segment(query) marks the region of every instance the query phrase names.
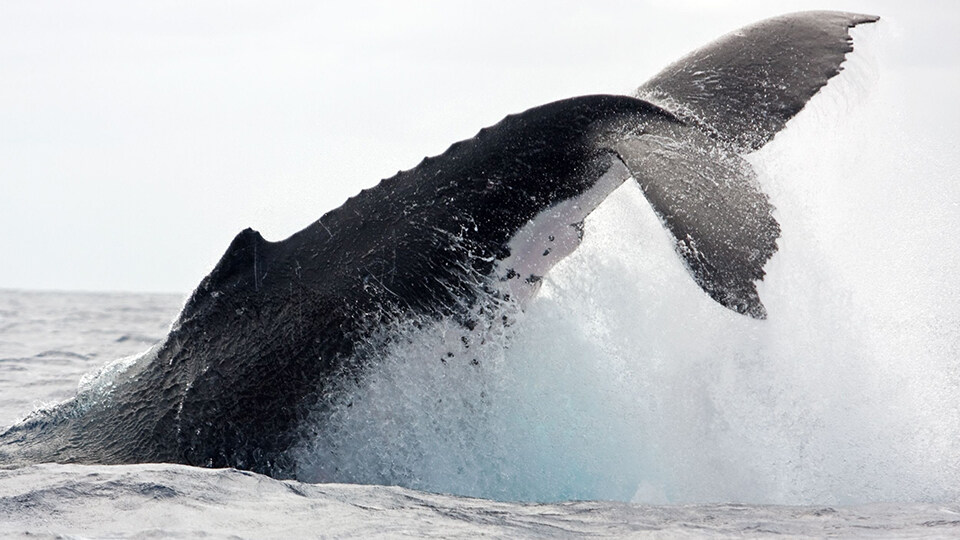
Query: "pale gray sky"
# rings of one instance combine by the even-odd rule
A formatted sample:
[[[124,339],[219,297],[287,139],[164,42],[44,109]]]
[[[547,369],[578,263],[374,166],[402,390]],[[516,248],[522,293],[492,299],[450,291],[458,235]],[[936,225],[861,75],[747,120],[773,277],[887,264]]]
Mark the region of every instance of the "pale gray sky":
[[[960,111],[954,94],[960,86],[960,2],[693,0],[563,2],[439,1],[414,2],[204,1],[131,2],[127,0],[73,2],[0,0],[0,269],[0,288],[23,288],[189,292],[213,266],[236,233],[250,225],[274,241],[290,235],[357,192],[515,112],[550,101],[588,93],[627,93],[677,57],[735,28],[772,15],[807,9],[839,9],[883,16],[881,75],[902,111],[890,129],[932,135],[950,149],[960,148]]]

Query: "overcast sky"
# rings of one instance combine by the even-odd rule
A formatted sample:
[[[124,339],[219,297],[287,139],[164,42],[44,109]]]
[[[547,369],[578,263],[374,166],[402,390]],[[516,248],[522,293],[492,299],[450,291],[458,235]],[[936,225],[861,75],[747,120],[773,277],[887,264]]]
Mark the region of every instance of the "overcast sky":
[[[128,0],[73,2],[0,0],[0,288],[189,292],[214,265],[235,234],[249,225],[276,241],[305,226],[358,191],[447,148],[510,113],[558,99],[589,93],[628,93],[671,61],[728,31],[768,16],[806,9],[844,9],[883,16],[881,76],[903,110],[892,129],[930,134],[958,149],[960,114],[955,95],[960,85],[960,2],[692,0],[557,2],[438,1],[418,2],[178,1],[132,2]]]

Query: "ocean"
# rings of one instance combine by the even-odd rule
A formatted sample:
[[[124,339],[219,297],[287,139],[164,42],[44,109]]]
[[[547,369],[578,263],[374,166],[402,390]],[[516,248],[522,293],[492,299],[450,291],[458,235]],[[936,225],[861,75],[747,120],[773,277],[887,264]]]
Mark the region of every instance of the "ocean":
[[[0,536],[7,538],[316,538],[423,537],[458,538],[495,537],[511,538],[618,537],[801,537],[914,538],[951,537],[960,534],[960,503],[879,502],[849,505],[826,504],[786,505],[727,503],[695,504],[649,504],[613,501],[516,502],[454,496],[394,486],[362,484],[318,484],[278,480],[245,471],[204,469],[178,465],[156,464],[113,466],[44,464],[0,471]],[[0,292],[0,425],[7,426],[30,410],[73,396],[81,377],[99,368],[105,361],[137,353],[162,338],[184,299],[176,295],[38,292],[4,290]],[[752,466],[748,463],[739,463],[745,474]],[[596,455],[597,462],[610,456]]]
[[[523,503],[453,496],[384,485],[316,484],[278,480],[248,472],[159,464],[113,466],[44,464],[0,471],[0,536],[7,538],[405,538],[565,538],[579,536],[622,538],[749,537],[791,537],[921,538],[954,537],[960,533],[960,504],[892,502],[852,505],[680,504],[658,505],[611,501],[568,501],[552,503]],[[135,353],[161,338],[183,299],[173,295],[65,293],[0,290],[0,425],[7,426],[28,410],[74,395],[79,378],[109,359]]]

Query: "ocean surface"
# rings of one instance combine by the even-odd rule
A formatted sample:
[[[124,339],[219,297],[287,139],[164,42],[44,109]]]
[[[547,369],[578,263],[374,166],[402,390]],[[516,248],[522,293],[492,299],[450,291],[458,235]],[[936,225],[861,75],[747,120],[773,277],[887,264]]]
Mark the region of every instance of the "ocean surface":
[[[323,537],[561,538],[584,535],[599,537],[810,537],[907,538],[954,537],[960,534],[960,504],[892,502],[850,505],[686,504],[657,505],[607,501],[524,503],[452,496],[384,485],[316,484],[277,480],[245,471],[201,469],[177,465],[88,466],[46,464],[0,471],[0,538],[264,538]],[[169,295],[65,293],[2,290],[0,298],[0,424],[7,426],[30,409],[72,396],[82,375],[98,368],[104,361],[135,353],[161,339],[183,299]]]
[[[541,503],[520,503],[454,496],[380,485],[316,484],[277,480],[245,471],[201,469],[177,465],[88,466],[47,464],[0,471],[0,538],[269,538],[324,537],[560,538],[584,535],[600,537],[727,537],[814,536],[920,538],[960,536],[960,504],[879,503],[860,505],[677,504],[663,505],[600,501]],[[183,298],[173,295],[64,293],[0,290],[0,425],[6,426],[32,409],[73,396],[80,378],[110,360],[137,353],[163,337]]]

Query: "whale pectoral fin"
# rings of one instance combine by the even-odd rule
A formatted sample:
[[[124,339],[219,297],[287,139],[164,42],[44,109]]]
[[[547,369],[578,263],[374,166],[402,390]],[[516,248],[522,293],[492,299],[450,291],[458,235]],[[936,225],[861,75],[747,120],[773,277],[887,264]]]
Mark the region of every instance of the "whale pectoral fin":
[[[757,292],[755,282],[764,276],[763,266],[776,250],[780,228],[772,213],[773,207],[758,186],[751,165],[734,153],[723,151],[707,136],[692,128],[677,126],[670,131],[625,139],[614,145],[616,150],[658,215],[676,239],[676,248],[694,279],[707,294],[727,308],[760,319],[767,317]]]
[[[635,95],[670,110],[685,120],[698,124],[710,131],[720,140],[743,152],[759,149],[777,133],[831,78],[839,73],[846,55],[854,49],[849,29],[860,24],[878,21],[876,16],[834,12],[804,12],[775,17],[733,32],[670,65],[638,89]]]

